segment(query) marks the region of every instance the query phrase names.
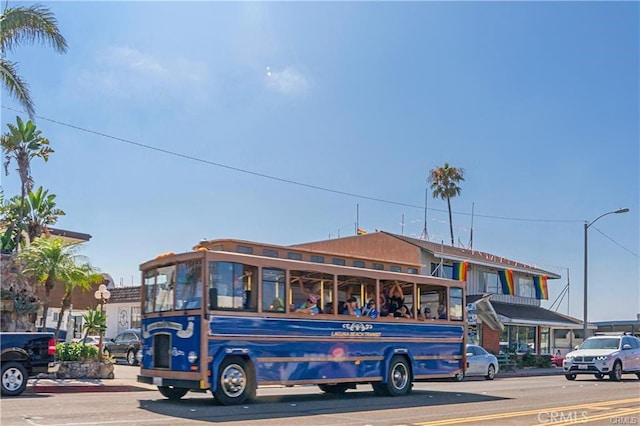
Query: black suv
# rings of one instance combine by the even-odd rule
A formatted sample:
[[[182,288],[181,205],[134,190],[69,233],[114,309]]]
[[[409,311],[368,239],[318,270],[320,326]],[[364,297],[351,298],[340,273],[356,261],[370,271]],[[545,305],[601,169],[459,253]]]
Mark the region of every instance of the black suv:
[[[104,351],[108,356],[112,356],[116,359],[125,359],[129,365],[136,365],[138,362],[136,356],[142,345],[141,329],[128,329],[122,331],[114,338],[104,343]]]

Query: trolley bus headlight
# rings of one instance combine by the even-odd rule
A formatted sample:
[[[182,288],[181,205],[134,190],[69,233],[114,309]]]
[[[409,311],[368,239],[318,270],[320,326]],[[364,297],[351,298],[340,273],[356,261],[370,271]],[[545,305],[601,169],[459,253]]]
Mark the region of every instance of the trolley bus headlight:
[[[190,351],[188,355],[188,361],[193,364],[198,360],[198,356],[194,351]]]

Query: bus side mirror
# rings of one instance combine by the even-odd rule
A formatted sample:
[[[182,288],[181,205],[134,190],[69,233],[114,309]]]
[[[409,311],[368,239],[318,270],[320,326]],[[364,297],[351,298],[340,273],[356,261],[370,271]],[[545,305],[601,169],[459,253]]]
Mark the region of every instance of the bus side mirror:
[[[209,291],[209,310],[213,310],[217,309],[217,289],[215,288],[210,288]]]

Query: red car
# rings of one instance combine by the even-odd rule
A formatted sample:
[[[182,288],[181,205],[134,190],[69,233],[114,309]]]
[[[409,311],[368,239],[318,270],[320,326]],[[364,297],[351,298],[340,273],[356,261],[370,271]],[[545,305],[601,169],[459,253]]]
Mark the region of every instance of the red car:
[[[561,368],[563,365],[563,363],[564,357],[556,355],[554,355],[551,360],[551,362],[552,366]]]

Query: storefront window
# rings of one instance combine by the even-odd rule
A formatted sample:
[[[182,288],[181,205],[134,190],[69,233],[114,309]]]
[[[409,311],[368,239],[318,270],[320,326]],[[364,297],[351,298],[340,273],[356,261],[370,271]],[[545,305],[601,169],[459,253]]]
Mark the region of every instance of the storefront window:
[[[519,353],[534,352],[536,351],[536,326],[506,325],[501,335],[500,350],[504,352],[515,352]]]
[[[550,341],[550,329],[547,327],[541,327],[540,351],[541,354],[549,354],[551,353],[550,346],[551,348]]]

